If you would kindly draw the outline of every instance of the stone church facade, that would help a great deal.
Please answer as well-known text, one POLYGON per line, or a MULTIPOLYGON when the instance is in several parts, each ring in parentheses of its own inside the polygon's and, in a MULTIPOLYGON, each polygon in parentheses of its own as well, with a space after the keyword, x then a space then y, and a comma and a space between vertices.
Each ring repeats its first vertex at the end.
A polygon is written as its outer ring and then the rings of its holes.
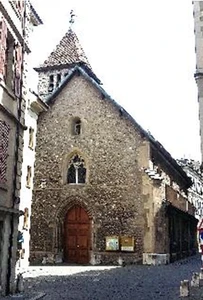
POLYGON ((70 29, 56 48, 42 66, 36 68, 39 74, 39 94, 49 107, 48 111, 39 114, 38 123, 35 172, 31 222, 31 247, 30 258, 31 262, 65 262, 85 264, 108 264, 135 263, 139 261, 146 263, 165 263, 196 253, 196 227, 197 221, 194 216, 194 207, 187 201, 187 189, 192 183, 183 170, 159 142, 155 140, 151 134, 147 132, 120 106, 103 89, 100 81, 94 73, 74 32, 70 29))

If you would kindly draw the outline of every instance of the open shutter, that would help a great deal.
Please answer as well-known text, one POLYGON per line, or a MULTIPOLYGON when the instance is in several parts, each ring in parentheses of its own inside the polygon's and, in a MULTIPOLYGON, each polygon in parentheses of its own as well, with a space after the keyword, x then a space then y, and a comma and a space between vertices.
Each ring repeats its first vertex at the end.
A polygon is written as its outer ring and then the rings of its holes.
POLYGON ((21 76, 22 58, 22 46, 18 43, 17 42, 15 46, 14 65, 14 92, 17 97, 21 96, 20 95, 21 83, 21 76))
POLYGON ((9 125, 4 122, 5 121, 0 120, 0 183, 5 183, 7 179, 6 180, 7 163, 8 151, 9 137, 9 133, 10 129, 9 125))
POLYGON ((6 57, 7 39, 7 26, 6 21, 2 14, 0 12, 0 76, 3 80, 5 78, 6 66, 6 57))

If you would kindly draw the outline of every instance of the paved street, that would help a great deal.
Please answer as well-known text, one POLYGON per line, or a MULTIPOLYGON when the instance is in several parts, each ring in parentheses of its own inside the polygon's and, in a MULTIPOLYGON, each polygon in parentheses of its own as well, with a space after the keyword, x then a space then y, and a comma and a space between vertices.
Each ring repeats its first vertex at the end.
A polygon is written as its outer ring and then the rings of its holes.
MULTIPOLYGON (((180 281, 186 279, 190 280, 193 272, 199 272, 201 267, 200 255, 192 257, 172 264, 163 266, 146 266, 138 265, 106 269, 103 267, 80 267, 74 266, 54 267, 50 266, 40 267, 30 267, 30 271, 25 276, 25 283, 26 293, 32 294, 33 292, 46 293, 44 300, 55 300, 59 299, 76 300, 105 300, 109 299, 114 300, 150 300, 175 300, 179 299, 179 291, 180 281), (62 277, 58 274, 64 274, 62 277)), ((200 296, 192 298, 200 300, 200 296)))

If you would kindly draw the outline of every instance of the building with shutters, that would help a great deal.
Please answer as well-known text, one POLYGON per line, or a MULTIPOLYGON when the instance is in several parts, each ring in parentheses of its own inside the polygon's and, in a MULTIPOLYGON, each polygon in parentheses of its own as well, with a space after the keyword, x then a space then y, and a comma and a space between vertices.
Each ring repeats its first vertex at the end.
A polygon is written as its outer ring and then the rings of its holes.
POLYGON ((30 258, 32 263, 57 263, 61 262, 85 264, 108 264, 135 263, 139 261, 148 264, 158 264, 165 263, 194 254, 196 250, 196 230, 197 220, 194 216, 194 206, 188 201, 187 192, 192 183, 184 171, 161 144, 148 132, 143 129, 117 102, 108 95, 92 68, 84 52, 74 31, 70 28, 55 49, 44 63, 35 69, 39 73, 38 94, 49 107, 47 111, 40 114, 38 120, 34 182, 34 189, 31 220, 31 247, 30 258))
POLYGON ((38 15, 30 2, 22 0, 16 1, 1 0, 0 3, 0 290, 3 295, 14 292, 15 288, 14 284, 18 231, 18 221, 21 213, 19 209, 23 153, 23 141, 24 131, 27 129, 25 125, 25 113, 28 89, 26 80, 27 58, 30 52, 29 41, 30 34, 34 27, 42 23, 38 15))

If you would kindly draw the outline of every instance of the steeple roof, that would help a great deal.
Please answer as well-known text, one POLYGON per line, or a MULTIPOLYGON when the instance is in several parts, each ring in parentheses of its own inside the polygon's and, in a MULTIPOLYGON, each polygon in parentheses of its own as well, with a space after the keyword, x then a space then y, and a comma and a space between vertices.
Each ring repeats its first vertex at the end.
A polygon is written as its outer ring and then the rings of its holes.
POLYGON ((46 68, 56 66, 64 65, 71 64, 69 65, 76 64, 81 64, 79 63, 86 64, 91 70, 91 67, 83 49, 75 32, 70 28, 55 49, 44 62, 44 63, 37 68, 36 69, 46 68))

